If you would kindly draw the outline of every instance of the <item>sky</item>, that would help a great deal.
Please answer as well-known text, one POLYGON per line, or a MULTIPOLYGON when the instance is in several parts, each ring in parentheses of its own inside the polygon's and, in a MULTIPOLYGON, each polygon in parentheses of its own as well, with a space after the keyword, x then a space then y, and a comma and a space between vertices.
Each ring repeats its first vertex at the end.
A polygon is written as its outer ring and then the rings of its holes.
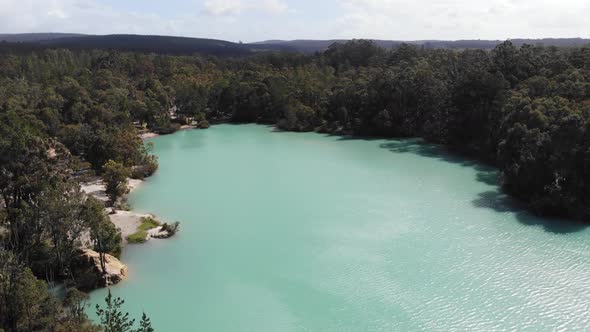
POLYGON ((358 38, 400 40, 506 39, 511 38, 579 37, 590 38, 590 0, 346 0, 117 0, 0 0, 0 33, 57 32, 69 32, 93 34, 108 34, 125 33, 187 36, 249 42, 277 39, 321 39, 358 38))

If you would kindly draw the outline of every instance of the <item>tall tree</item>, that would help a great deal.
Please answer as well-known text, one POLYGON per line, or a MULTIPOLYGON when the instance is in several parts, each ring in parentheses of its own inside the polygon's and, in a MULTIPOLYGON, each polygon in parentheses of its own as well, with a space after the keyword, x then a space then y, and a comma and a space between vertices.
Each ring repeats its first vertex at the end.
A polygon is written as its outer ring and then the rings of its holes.
POLYGON ((121 233, 109 219, 105 213, 104 206, 100 201, 93 197, 89 197, 84 204, 81 214, 84 221, 88 226, 90 230, 90 236, 94 244, 94 248, 98 253, 103 274, 106 274, 106 254, 117 254, 121 249, 121 233))
POLYGON ((115 205, 119 199, 129 192, 128 183, 128 178, 131 174, 129 169, 121 163, 116 162, 110 159, 103 167, 103 173, 102 177, 106 187, 106 192, 110 199, 111 204, 115 205))

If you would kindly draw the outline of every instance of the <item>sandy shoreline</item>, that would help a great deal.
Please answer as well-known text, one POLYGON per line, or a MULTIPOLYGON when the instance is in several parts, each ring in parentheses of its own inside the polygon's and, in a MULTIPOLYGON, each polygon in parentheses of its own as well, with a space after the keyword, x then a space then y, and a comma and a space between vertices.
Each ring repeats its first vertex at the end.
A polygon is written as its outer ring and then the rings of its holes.
MULTIPOLYGON (((109 213, 109 217, 115 226, 120 229, 123 240, 123 245, 128 243, 127 238, 128 236, 137 232, 138 228, 141 224, 141 219, 145 217, 150 217, 154 218, 154 216, 149 214, 144 214, 131 211, 119 210, 115 210, 116 213, 112 214, 112 208, 106 208, 105 210, 109 213)), ((81 187, 82 191, 104 202, 109 201, 105 191, 105 186, 100 178, 94 178, 92 181, 81 183, 81 187)), ((143 182, 142 180, 133 179, 129 179, 128 185, 131 194, 135 190, 140 187, 143 182)))
POLYGON ((147 132, 149 133, 144 133, 139 135, 139 137, 143 140, 160 136, 161 135, 151 132, 147 132))
MULTIPOLYGON (((143 140, 148 139, 161 136, 162 135, 152 132, 148 132, 137 135, 143 140)), ((182 125, 179 129, 178 131, 194 129, 197 129, 198 127, 194 125, 182 125)))
MULTIPOLYGON (((109 207, 104 209, 109 215, 110 220, 116 227, 120 229, 122 237, 122 245, 128 244, 127 237, 138 232, 138 228, 142 223, 142 218, 150 217, 157 220, 155 216, 151 214, 144 214, 132 211, 118 210, 114 210, 114 214, 112 208, 109 207)), ((100 177, 94 177, 89 181, 80 183, 82 191, 87 194, 96 198, 105 203, 109 201, 106 191, 105 185, 100 177)), ((141 186, 144 181, 136 179, 128 179, 129 195, 141 186)), ((168 233, 162 233, 162 226, 147 231, 148 235, 148 239, 168 233)), ((146 132, 139 135, 140 139, 144 140, 160 136, 161 135, 153 132, 146 132)), ((199 127, 192 125, 184 125, 180 127, 179 131, 184 130, 196 129, 199 127)), ((163 224, 161 220, 158 221, 163 224)))

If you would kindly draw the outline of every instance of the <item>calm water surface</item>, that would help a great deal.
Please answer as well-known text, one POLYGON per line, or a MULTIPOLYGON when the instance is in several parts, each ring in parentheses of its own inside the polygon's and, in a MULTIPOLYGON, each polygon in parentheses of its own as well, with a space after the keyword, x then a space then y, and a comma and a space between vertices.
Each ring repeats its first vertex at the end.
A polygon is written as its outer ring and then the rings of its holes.
MULTIPOLYGON (((351 140, 310 133, 277 133, 268 127, 252 125, 221 125, 205 131, 187 131, 154 139, 161 170, 130 198, 135 210, 154 213, 164 219, 182 221, 182 230, 175 239, 126 248, 122 258, 130 267, 131 279, 111 290, 126 300, 126 308, 136 317, 146 310, 158 331, 332 331, 567 330, 590 329, 590 230, 574 225, 560 227, 558 223, 530 216, 499 193, 494 170, 445 153, 438 148, 410 140, 351 140)), ((92 301, 104 299, 105 290, 93 292, 92 301)))

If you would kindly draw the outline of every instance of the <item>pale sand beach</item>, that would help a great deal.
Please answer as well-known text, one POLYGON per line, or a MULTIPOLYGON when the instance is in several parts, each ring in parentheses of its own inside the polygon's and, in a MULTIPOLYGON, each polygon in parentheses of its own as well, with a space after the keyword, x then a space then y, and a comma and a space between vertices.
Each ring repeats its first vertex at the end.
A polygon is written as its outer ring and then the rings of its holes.
POLYGON ((137 232, 138 228, 141 224, 141 219, 145 217, 149 217, 154 218, 154 216, 149 214, 143 214, 130 211, 116 210, 116 214, 110 214, 109 216, 114 225, 121 230, 123 241, 123 245, 128 244, 127 238, 128 236, 137 232))
MULTIPOLYGON (((153 138, 161 135, 153 132, 146 132, 138 135, 142 140, 153 138)), ((182 125, 178 130, 180 131, 185 130, 198 129, 198 126, 192 125, 182 125)))
POLYGON ((151 132, 147 132, 147 133, 140 134, 139 137, 143 140, 160 136, 159 134, 151 132))
MULTIPOLYGON (((127 237, 132 234, 136 233, 138 228, 141 224, 141 219, 145 217, 150 217, 154 218, 154 216, 149 214, 143 214, 131 211, 119 210, 115 210, 116 213, 112 213, 113 209, 109 207, 105 209, 109 214, 110 219, 116 227, 120 229, 123 240, 123 245, 127 244, 127 237)), ((81 188, 85 193, 94 197, 104 202, 109 201, 105 191, 105 186, 101 179, 96 178, 90 181, 82 183, 81 188)), ((128 179, 128 186, 130 190, 130 193, 137 189, 143 182, 142 180, 132 179, 128 179)))

